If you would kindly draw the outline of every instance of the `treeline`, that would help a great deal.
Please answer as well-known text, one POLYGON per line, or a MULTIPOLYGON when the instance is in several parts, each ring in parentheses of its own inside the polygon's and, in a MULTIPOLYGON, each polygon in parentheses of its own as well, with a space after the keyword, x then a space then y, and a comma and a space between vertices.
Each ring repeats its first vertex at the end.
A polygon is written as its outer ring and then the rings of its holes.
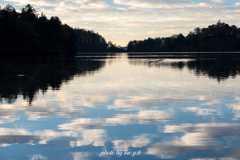
POLYGON ((194 28, 194 32, 190 32, 186 37, 182 34, 174 35, 170 37, 158 38, 152 39, 154 38, 149 38, 142 41, 136 41, 136 40, 128 42, 128 51, 131 52, 191 52, 214 51, 240 51, 240 29, 234 25, 230 26, 228 24, 218 21, 219 23, 208 26, 208 28, 194 28))
POLYGON ((75 28, 74 31, 76 35, 77 39, 76 47, 78 52, 119 52, 126 51, 120 47, 122 46, 117 46, 110 41, 107 43, 105 39, 100 35, 97 33, 96 33, 93 31, 77 28, 75 28))
POLYGON ((27 54, 64 54, 66 53, 71 54, 76 52, 75 45, 76 41, 76 37, 72 28, 65 24, 63 25, 58 17, 51 17, 49 20, 44 14, 38 15, 36 10, 30 5, 25 6, 20 12, 16 12, 15 8, 9 5, 8 5, 2 9, 0 7, 0 54, 14 54, 18 55, 27 54))
POLYGON ((111 42, 107 43, 103 37, 97 33, 78 28, 74 29, 66 24, 62 24, 62 23, 58 17, 52 17, 49 19, 42 13, 40 16, 37 12, 30 4, 21 9, 20 12, 16 12, 15 8, 10 5, 8 5, 2 9, 0 5, 0 55, 21 55, 26 54, 30 55, 41 54, 39 55, 46 54, 46 55, 53 54, 74 54, 77 52, 113 52, 124 51, 121 46, 117 46, 111 42))

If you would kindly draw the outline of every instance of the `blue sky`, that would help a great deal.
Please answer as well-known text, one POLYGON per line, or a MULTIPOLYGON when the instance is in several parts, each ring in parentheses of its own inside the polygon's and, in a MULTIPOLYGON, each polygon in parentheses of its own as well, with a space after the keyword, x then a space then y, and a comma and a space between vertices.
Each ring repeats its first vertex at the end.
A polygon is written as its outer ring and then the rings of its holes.
POLYGON ((39 13, 43 12, 48 17, 57 16, 61 19, 63 23, 66 23, 73 27, 85 28, 97 32, 105 37, 106 41, 111 41, 119 45, 126 46, 130 40, 139 40, 151 37, 165 37, 181 33, 186 35, 196 27, 207 27, 208 25, 216 23, 219 19, 223 22, 240 26, 239 22, 240 14, 240 0, 159 0, 0 0, 0 5, 4 6, 7 4, 13 5, 18 10, 28 4, 31 4, 39 13))

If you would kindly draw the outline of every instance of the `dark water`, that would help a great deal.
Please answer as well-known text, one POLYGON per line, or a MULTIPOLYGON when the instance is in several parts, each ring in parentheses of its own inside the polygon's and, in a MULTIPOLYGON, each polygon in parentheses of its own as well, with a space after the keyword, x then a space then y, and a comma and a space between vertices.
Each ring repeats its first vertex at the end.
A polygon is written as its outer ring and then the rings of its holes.
POLYGON ((221 57, 198 58, 180 57, 138 56, 123 54, 115 56, 96 55, 69 57, 34 57, 14 58, 6 57, 0 59, 0 160, 81 160, 110 159, 127 159, 148 160, 157 159, 228 160, 240 159, 240 59, 221 57))

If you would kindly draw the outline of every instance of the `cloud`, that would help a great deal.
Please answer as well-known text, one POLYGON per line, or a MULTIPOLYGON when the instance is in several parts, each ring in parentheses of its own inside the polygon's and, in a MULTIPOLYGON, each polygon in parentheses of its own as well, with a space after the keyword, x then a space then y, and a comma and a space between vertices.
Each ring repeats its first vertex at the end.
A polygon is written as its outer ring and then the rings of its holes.
POLYGON ((172 133, 183 132, 184 134, 183 136, 174 138, 174 140, 170 141, 165 141, 158 143, 154 144, 150 147, 147 150, 147 154, 159 156, 162 158, 173 158, 180 154, 187 153, 195 151, 214 152, 216 152, 224 148, 232 147, 231 144, 231 140, 235 140, 233 139, 228 138, 228 140, 227 144, 221 144, 225 142, 216 141, 219 139, 217 138, 230 137, 239 137, 240 135, 239 128, 240 130, 240 125, 236 123, 237 124, 231 123, 204 123, 202 124, 192 124, 170 125, 165 125, 165 129, 162 131, 165 133, 172 133))
POLYGON ((4 109, 5 108, 1 109, 0 116, 0 124, 2 124, 12 122, 19 119, 18 117, 17 119, 16 112, 14 110, 4 109))
POLYGON ((142 110, 144 111, 140 111, 136 114, 118 114, 116 115, 112 118, 107 118, 103 119, 97 118, 81 118, 73 120, 69 123, 62 124, 57 127, 62 130, 78 130, 98 128, 104 126, 109 126, 124 125, 137 123, 138 124, 150 124, 162 122, 166 122, 169 119, 173 117, 173 115, 172 113, 168 113, 164 111, 154 110, 142 110))
POLYGON ((161 157, 162 158, 174 158, 179 154, 186 153, 194 151, 203 151, 208 152, 219 149, 220 147, 221 146, 217 143, 214 143, 208 136, 207 134, 203 133, 187 133, 179 139, 177 140, 163 142, 154 144, 150 147, 147 150, 147 154, 152 155, 156 155, 161 157))
POLYGON ((84 130, 80 133, 83 133, 81 134, 82 138, 78 138, 74 141, 70 141, 70 145, 71 147, 75 147, 84 146, 92 144, 94 146, 104 146, 104 143, 105 145, 107 134, 106 136, 106 131, 102 129, 93 129, 89 130, 84 130))
POLYGON ((151 124, 155 123, 164 122, 173 117, 173 115, 172 113, 168 113, 164 111, 154 110, 142 110, 144 111, 139 111, 138 114, 118 114, 113 118, 107 118, 106 120, 106 124, 115 125, 119 124, 123 124, 124 125, 133 123, 144 124, 151 124))
POLYGON ((239 98, 236 98, 237 102, 235 103, 229 104, 228 107, 230 109, 232 109, 232 111, 234 114, 233 120, 238 120, 240 117, 240 105, 239 98))
POLYGON ((83 96, 82 95, 81 100, 80 102, 82 106, 90 107, 94 107, 96 105, 100 103, 106 102, 108 99, 108 97, 107 96, 103 96, 99 95, 100 96, 94 95, 96 96, 92 96, 88 95, 90 96, 83 96))
POLYGON ((189 124, 175 125, 177 126, 171 125, 166 125, 164 131, 164 133, 172 133, 177 132, 194 133, 196 132, 205 133, 209 136, 208 137, 218 138, 216 137, 236 136, 240 136, 240 131, 239 133, 240 125, 240 124, 226 123, 208 123, 204 124, 189 124))
POLYGON ((185 0, 181 0, 177 1, 173 0, 114 0, 114 3, 123 5, 127 5, 132 6, 144 8, 166 8, 183 5, 187 5, 187 4, 191 3, 191 1, 185 0))
POLYGON ((46 145, 51 141, 58 141, 60 140, 55 138, 64 137, 68 137, 67 141, 71 147, 79 146, 83 146, 92 144, 94 146, 104 146, 106 137, 106 131, 102 129, 93 129, 77 131, 68 131, 58 132, 51 130, 46 130, 40 131, 30 132, 24 129, 16 129, 0 128, 0 146, 4 147, 7 146, 14 144, 24 144, 22 143, 34 145, 38 144, 45 145, 46 145))
MULTIPOLYGON (((212 108, 207 108, 193 107, 187 107, 182 109, 187 112, 187 111, 196 112, 197 114, 195 115, 200 116, 207 116, 212 115, 217 112, 217 110, 212 108)), ((219 111, 218 114, 221 114, 219 111)))
POLYGON ((74 2, 77 4, 81 4, 81 8, 90 8, 88 7, 97 8, 107 8, 108 6, 105 2, 96 0, 75 0, 74 2))
POLYGON ((209 4, 222 4, 224 2, 221 0, 200 0, 203 2, 209 4))
POLYGON ((76 0, 72 1, 68 0, 40 0, 36 1, 32 0, 26 0, 22 1, 14 0, 3 0, 6 1, 12 2, 19 6, 23 6, 29 4, 39 7, 65 7, 63 6, 73 8, 73 6, 68 3, 71 2, 71 4, 80 5, 79 7, 84 8, 95 8, 108 7, 108 6, 105 2, 96 0, 76 0))
POLYGON ((83 112, 83 110, 71 107, 64 108, 54 107, 55 106, 48 107, 46 102, 43 103, 41 100, 36 100, 36 105, 37 103, 42 106, 29 106, 26 104, 25 104, 24 100, 18 99, 16 103, 14 104, 6 104, 0 105, 1 112, 0 115, 0 123, 7 123, 12 122, 19 119, 17 116, 17 111, 22 111, 29 117, 28 120, 37 120, 41 118, 44 118, 52 116, 62 116, 60 117, 75 115, 84 113, 83 112))
POLYGON ((94 153, 88 152, 71 152, 72 156, 73 156, 73 160, 88 160, 89 157, 94 156, 94 153))
POLYGON ((24 129, 16 129, 0 128, 0 146, 6 146, 14 144, 21 144, 23 143, 32 144, 35 142, 39 142, 39 144, 46 144, 47 142, 48 141, 57 138, 55 137, 66 136, 69 135, 65 132, 61 133, 48 130, 46 131, 39 131, 32 133, 24 129))
POLYGON ((29 160, 47 160, 47 157, 43 156, 39 154, 35 154, 33 155, 29 155, 29 160))
POLYGON ((114 144, 113 149, 115 150, 124 151, 128 151, 128 148, 132 147, 135 148, 139 148, 147 146, 149 143, 150 145, 151 139, 147 137, 149 137, 149 135, 145 134, 143 134, 139 136, 134 136, 132 140, 113 140, 112 143, 114 144))
POLYGON ((22 1, 16 0, 3 0, 6 1, 11 2, 18 6, 24 7, 22 6, 29 4, 36 6, 42 6, 47 7, 51 6, 54 7, 58 6, 58 3, 65 1, 63 0, 58 0, 54 1, 50 0, 40 0, 36 1, 32 0, 26 0, 22 1))
POLYGON ((101 119, 87 118, 80 118, 78 119, 73 120, 69 123, 67 123, 59 125, 59 129, 64 130, 79 130, 87 128, 97 128, 101 126, 104 126, 105 124, 101 119))
POLYGON ((171 98, 171 96, 169 95, 158 97, 160 96, 154 95, 147 95, 143 96, 131 96, 127 97, 130 99, 119 99, 115 100, 114 104, 107 107, 110 109, 125 108, 132 108, 145 107, 149 107, 158 106, 162 104, 171 103, 183 103, 188 101, 187 99, 175 98, 171 98))

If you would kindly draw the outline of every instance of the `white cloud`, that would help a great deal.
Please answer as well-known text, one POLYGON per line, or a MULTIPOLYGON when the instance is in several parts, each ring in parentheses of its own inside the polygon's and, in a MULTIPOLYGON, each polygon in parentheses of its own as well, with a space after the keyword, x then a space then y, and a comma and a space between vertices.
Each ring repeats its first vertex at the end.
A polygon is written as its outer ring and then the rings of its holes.
POLYGON ((209 151, 218 149, 220 147, 218 143, 214 143, 208 136, 207 134, 203 133, 186 133, 185 135, 180 138, 176 140, 163 142, 154 144, 150 147, 147 150, 147 154, 152 155, 160 156, 162 158, 174 158, 179 154, 195 151, 209 151))
POLYGON ((205 123, 201 124, 194 124, 170 125, 165 125, 165 129, 162 131, 165 133, 171 133, 184 132, 184 135, 180 137, 175 137, 174 140, 170 141, 165 141, 158 143, 154 144, 150 147, 148 148, 147 153, 147 154, 159 156, 163 158, 165 157, 172 158, 176 157, 179 154, 186 153, 194 151, 202 151, 206 152, 217 151, 223 147, 233 147, 228 144, 221 144, 221 142, 216 140, 219 138, 226 138, 228 137, 228 143, 232 143, 230 142, 235 140, 233 139, 235 138, 231 139, 229 137, 239 137, 240 135, 239 128, 240 130, 240 125, 236 123, 237 124, 231 123, 205 123))
POLYGON ((147 95, 143 96, 131 96, 127 97, 130 99, 119 99, 115 100, 114 104, 107 107, 110 109, 125 108, 132 108, 147 107, 160 106, 158 105, 169 103, 182 103, 187 102, 187 99, 183 99, 175 97, 175 98, 170 95, 161 95, 163 96, 155 95, 147 95))
POLYGON ((226 123, 204 123, 202 124, 189 124, 175 125, 177 126, 171 125, 167 125, 165 126, 164 133, 184 132, 187 133, 191 132, 192 133, 205 133, 210 137, 216 137, 214 138, 220 137, 235 136, 239 136, 240 134, 239 130, 240 128, 240 124, 226 123))
POLYGON ((74 2, 77 4, 81 4, 81 8, 90 8, 88 7, 97 8, 103 8, 101 7, 105 8, 106 7, 107 9, 108 6, 105 2, 96 0, 75 0, 74 2))
POLYGON ((78 119, 73 120, 69 123, 67 123, 59 125, 59 129, 64 130, 79 130, 87 128, 96 128, 102 126, 106 125, 105 124, 101 119, 87 118, 80 118, 78 119))
POLYGON ((107 96, 100 96, 100 95, 98 96, 94 95, 96 96, 92 96, 88 95, 90 96, 84 96, 84 94, 81 98, 81 101, 80 102, 82 106, 90 107, 94 107, 96 105, 100 103, 105 102, 109 99, 108 98, 107 96))
MULTIPOLYGON (((233 120, 238 120, 240 117, 240 103, 238 102, 237 103, 233 103, 228 105, 228 108, 231 109, 232 109, 232 111, 234 114, 233 120)), ((239 101, 239 98, 236 98, 236 100, 239 101)))
MULTIPOLYGON (((201 124, 194 124, 170 125, 165 125, 165 129, 162 131, 165 133, 169 133, 184 132, 184 136, 174 138, 174 140, 170 141, 165 141, 158 143, 152 145, 152 146, 148 148, 147 153, 147 154, 160 156, 162 158, 173 158, 175 157, 179 154, 186 153, 194 151, 202 151, 207 152, 216 151, 222 148, 223 143, 222 145, 219 140, 218 142, 216 138, 231 137, 239 137, 240 135, 239 131, 240 127, 240 125, 238 124, 226 123, 206 123, 201 124)), ((228 138, 228 143, 229 143, 234 140, 234 138, 232 139, 228 138)), ((228 144, 223 144, 226 145, 223 147, 229 147, 228 144)))
POLYGON ((33 141, 36 141, 40 143, 41 144, 46 144, 47 142, 48 141, 60 136, 65 136, 68 134, 65 132, 61 133, 48 130, 49 131, 40 131, 34 132, 32 133, 24 129, 16 129, 0 128, 0 146, 8 146, 8 145, 24 143, 33 144, 33 141))
POLYGON ((72 156, 73 156, 73 160, 89 160, 87 159, 93 155, 94 154, 87 152, 71 152, 72 156))
POLYGON ((173 115, 172 113, 168 113, 164 111, 154 110, 142 110, 144 111, 139 111, 139 113, 137 114, 118 114, 113 118, 107 118, 106 120, 106 124, 115 125, 119 124, 123 124, 124 125, 133 123, 146 124, 151 124, 155 123, 164 122, 173 117, 173 115))
POLYGON ((14 110, 4 109, 5 108, 1 109, 0 116, 0 124, 9 123, 7 122, 12 122, 19 119, 16 115, 16 112, 14 110))
POLYGON ((107 118, 103 119, 99 118, 81 118, 73 120, 69 123, 67 123, 59 125, 59 129, 64 130, 81 130, 91 128, 98 128, 104 126, 109 126, 124 125, 136 123, 139 124, 150 124, 162 122, 166 122, 169 119, 173 117, 173 115, 172 113, 168 113, 164 111, 154 110, 142 110, 144 111, 140 111, 136 114, 118 114, 116 115, 112 118, 107 118))
MULTIPOLYGON (((212 108, 207 108, 193 107, 187 107, 182 109, 187 112, 187 111, 196 112, 197 114, 197 116, 207 116, 212 115, 217 112, 217 110, 212 108)), ((221 114, 220 112, 219 114, 221 114)))
POLYGON ((127 5, 132 6, 144 8, 172 8, 176 6, 188 5, 191 4, 191 1, 183 0, 176 1, 172 0, 114 0, 114 3, 123 5, 127 5))
POLYGON ((93 129, 77 131, 66 131, 58 132, 51 130, 44 130, 40 131, 30 132, 25 129, 16 129, 0 128, 0 146, 4 147, 7 146, 14 144, 20 144, 24 143, 32 145, 38 144, 47 145, 49 141, 59 141, 55 139, 61 137, 66 137, 71 138, 67 140, 70 146, 72 147, 79 146, 83 146, 92 144, 94 146, 104 146, 106 137, 106 131, 102 129, 93 129))
POLYGON ((149 137, 149 135, 145 134, 143 134, 139 136, 134 136, 132 140, 113 140, 112 142, 114 145, 114 150, 124 151, 128 151, 128 148, 132 147, 135 148, 139 148, 147 146, 151 141, 149 137))
POLYGON ((55 7, 58 5, 56 4, 62 1, 58 0, 60 1, 43 0, 37 0, 39 1, 33 0, 20 0, 22 1, 16 0, 3 0, 5 1, 14 3, 15 5, 23 7, 24 6, 28 4, 30 4, 36 6, 46 6, 44 7, 49 6, 55 7))
POLYGON ((39 154, 35 154, 33 155, 29 155, 29 160, 47 160, 47 157, 44 156, 39 154))
POLYGON ((75 108, 71 106, 72 107, 66 107, 64 108, 52 106, 51 107, 47 106, 49 102, 45 101, 40 100, 42 99, 38 99, 34 102, 36 102, 37 106, 28 106, 26 101, 25 103, 24 100, 20 99, 19 99, 13 104, 4 104, 0 105, 0 109, 3 111, 0 114, 0 123, 5 123, 12 122, 19 119, 17 116, 17 111, 23 111, 29 117, 28 120, 37 120, 41 118, 44 118, 54 116, 63 116, 61 117, 73 115, 82 114, 83 112, 81 109, 75 108))
POLYGON ((92 129, 90 130, 84 130, 80 133, 82 133, 82 138, 77 139, 74 141, 70 141, 70 145, 71 147, 75 147, 84 146, 92 144, 94 146, 104 146, 104 143, 105 145, 107 134, 106 136, 106 131, 102 129, 92 129))

